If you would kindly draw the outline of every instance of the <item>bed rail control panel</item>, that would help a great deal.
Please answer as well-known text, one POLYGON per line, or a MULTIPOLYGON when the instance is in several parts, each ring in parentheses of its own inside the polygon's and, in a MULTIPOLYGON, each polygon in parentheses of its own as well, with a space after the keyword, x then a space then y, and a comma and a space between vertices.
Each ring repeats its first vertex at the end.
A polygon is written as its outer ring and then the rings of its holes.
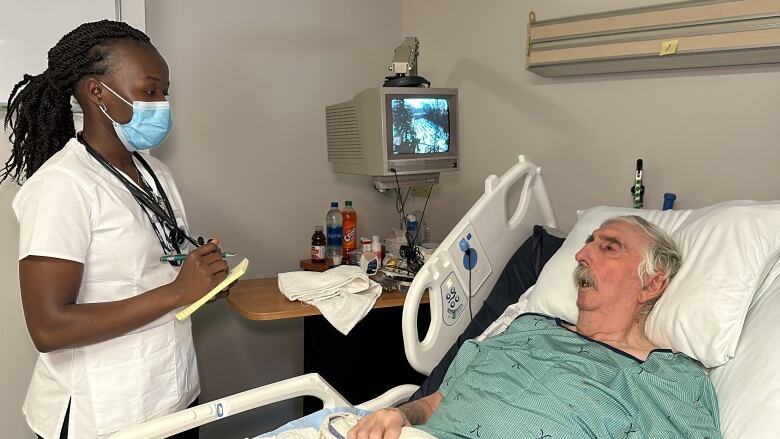
POLYGON ((429 374, 452 344, 470 323, 469 315, 477 313, 498 279, 504 266, 524 240, 532 234, 534 224, 556 226, 554 214, 542 180, 540 168, 520 155, 516 164, 500 177, 492 175, 485 179, 485 192, 445 238, 417 274, 407 293, 402 318, 402 329, 405 353, 412 367, 424 374, 429 374), (429 292, 431 320, 423 339, 418 329, 418 311, 423 294, 429 292))
POLYGON ((442 319, 445 325, 451 326, 455 324, 463 313, 466 308, 468 301, 467 294, 458 280, 454 272, 451 272, 441 285, 440 292, 442 296, 442 319))
POLYGON ((455 269, 463 287, 465 294, 476 292, 489 276, 492 271, 492 267, 485 251, 478 237, 474 225, 468 222, 460 235, 460 239, 455 239, 450 245, 448 252, 455 264, 455 269))
MULTIPOLYGON (((453 241, 448 251, 449 255, 454 263, 445 262, 441 264, 456 271, 449 271, 439 287, 442 300, 441 315, 442 322, 448 326, 454 325, 469 307, 469 294, 475 293, 491 273, 492 268, 472 224, 469 223, 463 231, 460 239, 453 241)), ((441 276, 436 272, 433 279, 437 279, 441 276)))

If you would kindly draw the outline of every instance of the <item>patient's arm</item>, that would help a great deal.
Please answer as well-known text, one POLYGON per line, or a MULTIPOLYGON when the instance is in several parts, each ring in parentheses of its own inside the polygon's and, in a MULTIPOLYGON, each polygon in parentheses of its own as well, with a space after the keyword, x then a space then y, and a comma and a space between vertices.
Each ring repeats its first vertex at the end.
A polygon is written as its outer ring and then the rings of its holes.
POLYGON ((412 402, 402 405, 397 408, 390 408, 382 409, 363 418, 348 433, 347 439, 366 439, 370 438, 395 439, 399 437, 403 427, 407 426, 423 424, 430 418, 437 408, 442 398, 441 394, 437 391, 430 395, 412 402))
POLYGON ((442 395, 438 390, 430 395, 412 402, 399 406, 398 409, 402 411, 411 425, 417 425, 424 424, 431 417, 438 407, 442 399, 442 395))

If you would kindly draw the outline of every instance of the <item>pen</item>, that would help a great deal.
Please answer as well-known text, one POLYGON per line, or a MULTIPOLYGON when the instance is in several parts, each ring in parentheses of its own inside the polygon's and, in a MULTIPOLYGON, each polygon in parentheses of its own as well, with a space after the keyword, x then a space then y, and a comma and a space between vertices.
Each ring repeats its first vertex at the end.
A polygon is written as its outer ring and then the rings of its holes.
MULTIPOLYGON (((187 258, 187 254, 176 254, 172 255, 165 255, 160 257, 160 262, 171 262, 169 261, 179 262, 183 261, 187 258)), ((238 254, 226 252, 222 252, 222 257, 232 257, 238 254)))

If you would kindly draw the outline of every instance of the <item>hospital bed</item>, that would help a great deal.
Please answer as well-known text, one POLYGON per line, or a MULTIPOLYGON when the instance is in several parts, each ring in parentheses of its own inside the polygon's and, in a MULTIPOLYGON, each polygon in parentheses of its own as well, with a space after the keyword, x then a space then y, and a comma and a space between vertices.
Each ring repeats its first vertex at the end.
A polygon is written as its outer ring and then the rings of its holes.
MULTIPOLYGON (((534 225, 556 228, 556 219, 541 176, 541 169, 520 155, 518 162, 501 177, 491 175, 485 181, 484 193, 443 241, 416 276, 407 294, 403 310, 402 329, 406 356, 411 365, 421 373, 429 374, 470 322, 470 315, 475 315, 493 288, 506 263, 521 244, 531 235, 534 225), (417 324, 417 310, 425 291, 429 294, 431 322, 426 334, 421 340, 417 324)), ((198 426, 280 401, 302 396, 312 396, 321 400, 324 407, 337 407, 353 405, 317 374, 307 374, 246 391, 155 419, 118 432, 111 439, 164 437, 198 426)), ((773 393, 762 402, 747 403, 744 395, 728 386, 721 397, 728 397, 730 401, 721 401, 722 427, 725 438, 756 437, 727 434, 729 428, 736 430, 757 424, 766 431, 776 428, 780 413, 780 402, 765 401, 780 396, 780 383, 773 381, 774 372, 780 369, 780 354, 774 354, 762 373, 752 374, 771 381, 760 383, 765 393, 773 393), (748 416, 738 412, 751 409, 757 414, 748 416), (724 424, 723 411, 729 414, 728 426, 724 424)), ((766 312, 758 312, 758 306, 780 312, 780 267, 764 275, 769 284, 751 305, 742 336, 765 340, 767 328, 780 336, 780 331, 766 312)), ((749 378, 742 370, 761 358, 763 351, 774 350, 770 345, 763 347, 755 344, 743 350, 746 358, 739 358, 740 349, 732 362, 743 368, 730 370, 719 374, 724 379, 741 381, 737 387, 745 387, 749 378)), ((374 410, 403 402, 416 390, 418 386, 404 385, 389 390, 375 399, 355 405, 359 408, 374 410)))

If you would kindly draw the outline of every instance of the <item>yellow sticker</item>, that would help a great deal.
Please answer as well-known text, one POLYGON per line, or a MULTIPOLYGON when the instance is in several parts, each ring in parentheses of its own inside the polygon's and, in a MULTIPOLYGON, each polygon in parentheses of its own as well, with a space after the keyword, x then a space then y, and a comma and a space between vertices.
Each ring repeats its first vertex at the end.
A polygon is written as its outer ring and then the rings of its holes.
POLYGON ((679 41, 679 39, 668 40, 662 41, 661 45, 660 56, 663 56, 673 54, 677 52, 679 41))

